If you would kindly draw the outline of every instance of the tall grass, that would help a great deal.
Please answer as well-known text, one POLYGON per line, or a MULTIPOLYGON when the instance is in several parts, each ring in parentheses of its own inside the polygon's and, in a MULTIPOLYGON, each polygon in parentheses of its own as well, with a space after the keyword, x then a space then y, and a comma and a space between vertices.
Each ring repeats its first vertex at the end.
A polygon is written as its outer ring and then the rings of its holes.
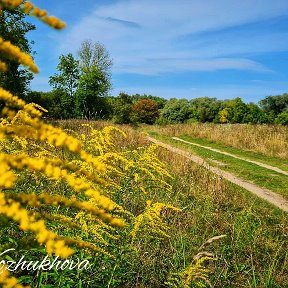
POLYGON ((145 135, 140 133, 136 131, 134 127, 130 125, 116 125, 111 122, 107 121, 92 121, 80 119, 72 119, 68 120, 49 120, 48 122, 52 124, 65 130, 65 129, 75 131, 80 134, 82 133, 86 134, 89 132, 86 127, 81 124, 87 124, 91 125, 94 129, 101 130, 106 127, 112 125, 119 128, 124 131, 125 131, 126 137, 125 141, 123 141, 123 137, 115 135, 114 141, 116 146, 120 149, 124 150, 130 148, 128 149, 133 149, 138 147, 147 146, 150 142, 146 139, 145 135))
MULTIPOLYGON (((161 189, 150 189, 149 198, 156 202, 170 203, 182 209, 181 213, 169 210, 162 211, 161 215, 169 226, 168 237, 162 239, 151 237, 151 227, 146 230, 141 230, 140 236, 134 243, 135 250, 131 248, 126 236, 121 241, 111 245, 110 250, 117 260, 112 260, 99 255, 94 256, 93 266, 94 272, 81 277, 83 285, 90 287, 110 287, 151 287, 155 288, 166 287, 174 279, 179 280, 179 276, 183 276, 204 242, 213 236, 226 234, 228 236, 217 243, 213 243, 209 250, 219 257, 217 261, 209 262, 208 266, 210 270, 209 278, 213 287, 277 287, 286 287, 288 283, 288 243, 287 238, 288 220, 285 214, 239 188, 210 173, 203 168, 193 164, 185 158, 161 148, 157 148, 157 157, 167 164, 170 173, 174 175, 174 179, 170 183, 172 187, 171 192, 161 189)), ((135 188, 131 187, 129 183, 124 180, 122 200, 122 205, 132 211, 134 215, 141 215, 143 211, 143 203, 147 197, 143 194, 135 193, 135 188)), ((128 135, 126 144, 119 139, 118 144, 120 149, 124 146, 133 148, 139 145, 149 145, 144 137, 128 126, 121 127, 128 135)), ((67 129, 74 128, 77 132, 86 133, 82 128, 83 121, 74 120, 57 122, 61 127, 67 129)), ((94 128, 101 128, 108 124, 104 122, 89 122, 94 128)), ((181 282, 177 282, 174 287, 182 287, 181 282)), ((73 281, 76 275, 69 275, 73 281)), ((194 282, 190 287, 197 287, 194 282)), ((204 287, 210 287, 203 282, 204 287)), ((121 235, 128 232, 124 230, 121 235)), ((68 279, 64 273, 63 278, 68 279)))
POLYGON ((176 234, 171 240, 178 248, 174 257, 175 265, 185 265, 185 259, 189 262, 189 255, 195 254, 195 249, 207 236, 226 234, 227 238, 221 241, 221 245, 214 247, 213 251, 219 256, 218 260, 215 264, 211 281, 213 287, 261 287, 288 287, 288 220, 286 214, 274 208, 248 192, 210 173, 203 168, 190 163, 187 159, 160 148, 158 155, 161 160, 167 163, 170 169, 175 176, 173 202, 176 206, 183 207, 184 215, 178 215, 178 219, 173 221, 171 231, 176 234), (181 261, 181 252, 187 256, 181 261))
POLYGON ((268 156, 274 156, 286 159, 288 159, 288 126, 272 125, 260 125, 238 124, 219 124, 203 123, 205 124, 197 123, 193 123, 191 124, 181 124, 164 126, 157 126, 149 127, 149 130, 156 130, 163 135, 172 136, 177 136, 185 134, 197 138, 205 138, 229 146, 261 153, 268 156))

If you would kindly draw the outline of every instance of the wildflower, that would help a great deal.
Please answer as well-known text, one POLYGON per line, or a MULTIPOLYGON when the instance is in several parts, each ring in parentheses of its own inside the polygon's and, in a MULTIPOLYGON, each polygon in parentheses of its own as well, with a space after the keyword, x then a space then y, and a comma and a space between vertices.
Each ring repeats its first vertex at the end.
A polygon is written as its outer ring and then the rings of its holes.
POLYGON ((12 9, 14 9, 20 6, 23 2, 23 0, 1 0, 0 3, 1 4, 5 7, 12 9))
POLYGON ((18 47, 13 45, 10 41, 5 41, 1 36, 0 38, 0 52, 1 52, 12 58, 16 60, 21 64, 26 66, 29 67, 32 72, 37 73, 39 72, 39 70, 37 66, 35 64, 31 56, 30 55, 23 52, 18 47))
POLYGON ((145 227, 145 226, 153 233, 159 237, 170 237, 167 233, 168 229, 169 229, 167 225, 163 222, 161 218, 161 214, 162 210, 166 209, 170 209, 179 212, 181 211, 181 209, 174 207, 174 206, 162 203, 156 203, 152 204, 152 203, 149 199, 146 204, 146 207, 144 212, 135 217, 134 221, 134 225, 132 230, 130 234, 132 239, 132 244, 136 239, 136 235, 139 231, 142 226, 145 227))
POLYGON ((0 275, 0 284, 2 284, 2 287, 5 288, 28 288, 31 286, 22 286, 22 285, 17 283, 17 279, 11 276, 9 272, 3 267, 1 272, 0 275))
POLYGON ((6 72, 7 70, 7 66, 5 62, 1 61, 0 62, 0 72, 6 72))
MULTIPOLYGON (((38 18, 45 23, 56 29, 61 29, 63 28, 67 25, 55 16, 48 16, 47 11, 43 10, 38 7, 34 6, 31 2, 27 1, 19 0, 0 0, 0 5, 3 5, 5 9, 6 8, 13 9, 20 7, 23 12, 28 15, 34 16, 38 18)), ((0 10, 1 12, 1 8, 0 6, 0 10)))
POLYGON ((49 255, 50 254, 54 253, 58 256, 65 258, 69 256, 73 253, 73 250, 65 245, 64 241, 57 240, 57 235, 53 232, 52 232, 47 229, 43 220, 38 220, 40 221, 35 220, 33 216, 30 216, 27 210, 20 207, 19 203, 12 200, 6 200, 4 194, 0 191, 0 214, 6 215, 8 217, 19 223, 19 227, 24 231, 31 231, 35 233, 36 239, 40 244, 46 244, 46 249, 49 255))

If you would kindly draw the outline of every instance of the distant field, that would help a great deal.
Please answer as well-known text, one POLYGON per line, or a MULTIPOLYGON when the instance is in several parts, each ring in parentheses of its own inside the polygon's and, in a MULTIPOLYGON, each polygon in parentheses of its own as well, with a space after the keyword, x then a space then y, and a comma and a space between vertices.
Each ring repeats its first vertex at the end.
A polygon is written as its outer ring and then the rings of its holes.
POLYGON ((206 123, 203 124, 193 123, 191 124, 182 124, 163 126, 155 126, 149 127, 149 131, 156 131, 165 136, 173 136, 186 135, 194 138, 203 139, 227 146, 255 152, 268 156, 272 156, 288 160, 288 126, 272 125, 259 125, 237 124, 225 124, 225 125, 206 123))

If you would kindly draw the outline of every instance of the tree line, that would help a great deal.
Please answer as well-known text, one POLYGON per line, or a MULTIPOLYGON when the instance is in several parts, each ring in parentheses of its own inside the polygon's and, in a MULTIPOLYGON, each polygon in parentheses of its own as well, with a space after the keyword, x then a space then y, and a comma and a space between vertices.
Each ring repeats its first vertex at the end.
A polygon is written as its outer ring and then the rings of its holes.
MULTIPOLYGON (((59 57, 59 62, 56 68, 57 73, 49 77, 49 83, 52 91, 46 92, 30 91, 30 85, 33 75, 13 60, 5 59, 9 66, 8 73, 0 74, 0 86, 7 88, 19 97, 29 102, 33 102, 48 110, 46 117, 57 119, 68 119, 75 118, 111 120, 116 123, 130 123, 165 124, 197 122, 230 123, 241 123, 262 124, 266 123, 288 125, 288 94, 268 96, 257 104, 253 103, 246 104, 240 97, 230 100, 220 100, 209 97, 202 97, 190 100, 173 98, 169 100, 160 97, 149 95, 129 95, 124 92, 115 97, 109 96, 112 87, 111 76, 112 60, 107 50, 103 44, 87 40, 82 43, 76 56, 70 53, 59 57)), ((0 17, 0 34, 5 36, 11 43, 19 46, 28 53, 32 52, 31 44, 26 37, 27 32, 35 29, 34 25, 26 22, 23 13, 17 11, 5 11, 0 17)))
POLYGON ((99 120, 99 119, 110 120, 118 124, 132 124, 140 123, 165 125, 166 124, 187 123, 200 122, 224 123, 277 124, 288 125, 288 94, 272 96, 268 96, 257 104, 253 103, 246 104, 240 97, 230 100, 219 100, 215 98, 205 97, 196 98, 191 100, 173 98, 168 100, 157 96, 136 94, 132 95, 122 92, 117 97, 110 96, 94 97, 93 107, 89 108, 89 102, 87 102, 87 107, 83 104, 82 114, 78 106, 71 105, 72 100, 65 100, 68 95, 58 90, 54 90, 50 92, 29 92, 27 100, 36 103, 49 110, 47 117, 59 119, 80 118, 99 120))

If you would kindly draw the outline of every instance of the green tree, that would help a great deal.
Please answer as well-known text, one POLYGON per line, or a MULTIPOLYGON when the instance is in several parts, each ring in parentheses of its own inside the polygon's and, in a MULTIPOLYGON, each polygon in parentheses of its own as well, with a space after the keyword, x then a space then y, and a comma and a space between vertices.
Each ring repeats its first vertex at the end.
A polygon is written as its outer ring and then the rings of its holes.
MULTIPOLYGON (((63 95, 64 91, 60 89, 56 89, 49 92, 44 92, 32 91, 27 94, 26 99, 27 102, 32 102, 38 104, 47 110, 48 110, 48 113, 45 113, 45 117, 53 118, 58 119, 67 119, 73 117, 73 107, 70 107, 70 110, 65 98, 63 95)), ((70 99, 71 98, 67 95, 68 99, 70 99)))
POLYGON ((104 45, 97 42, 93 44, 90 40, 87 40, 82 43, 80 50, 78 51, 80 68, 82 73, 79 82, 78 89, 76 95, 76 112, 79 117, 84 117, 89 119, 94 118, 94 119, 105 118, 109 116, 111 108, 109 107, 108 102, 105 98, 112 86, 111 81, 111 73, 112 61, 109 54, 104 45))
MULTIPOLYGON (((52 94, 53 98, 58 100, 58 105, 61 109, 58 111, 53 105, 53 110, 59 112, 55 112, 49 113, 59 118, 64 119, 71 118, 75 116, 75 95, 79 80, 80 75, 79 62, 74 57, 70 52, 68 55, 61 55, 59 58, 59 63, 57 66, 57 70, 60 72, 49 78, 49 83, 54 89, 52 94)), ((48 109, 51 110, 51 108, 48 109)))
POLYGON ((259 102, 260 106, 268 116, 269 117, 271 122, 273 122, 274 118, 276 118, 278 114, 282 113, 283 112, 288 109, 288 95, 286 92, 285 94, 273 96, 268 96, 264 99, 259 102))
POLYGON ((221 101, 214 98, 205 97, 201 97, 201 98, 192 99, 190 102, 192 111, 192 117, 198 121, 201 122, 213 122, 216 117, 221 109, 221 101))
POLYGON ((253 103, 249 103, 248 105, 247 103, 247 112, 245 116, 244 115, 243 123, 260 124, 266 123, 268 122, 268 118, 264 111, 260 109, 261 108, 257 105, 253 103))
POLYGON ((247 107, 240 97, 238 97, 230 101, 229 106, 231 109, 231 115, 230 122, 233 123, 244 123, 244 119, 246 115, 247 111, 247 107))
POLYGON ((50 77, 49 82, 49 83, 53 88, 58 90, 62 90, 71 97, 74 97, 77 88, 80 75, 79 65, 79 61, 75 59, 73 55, 70 53, 67 55, 61 55, 59 58, 59 64, 57 65, 57 69, 60 73, 50 77))
POLYGON ((93 66, 88 70, 84 70, 80 78, 78 88, 76 95, 76 112, 78 117, 83 117, 87 119, 94 119, 107 118, 110 113, 110 108, 105 98, 108 94, 108 92, 111 88, 111 84, 105 73, 104 73, 95 66, 93 66))
POLYGON ((244 123, 244 120, 248 111, 247 109, 247 105, 243 102, 241 98, 238 97, 232 100, 225 101, 225 106, 218 114, 219 122, 222 123, 233 123, 231 124, 238 123, 244 123))
MULTIPOLYGON (((0 34, 4 39, 9 41, 13 44, 19 47, 24 51, 30 54, 32 53, 31 43, 30 43, 26 36, 28 32, 37 29, 34 25, 25 21, 25 14, 17 10, 10 11, 4 10, 0 15, 0 34)), ((25 68, 21 66, 15 61, 11 59, 7 59, 2 55, 0 55, 0 59, 4 60, 8 65, 8 70, 4 73, 0 73, 0 86, 18 96, 23 99, 29 90, 30 83, 33 78, 33 74, 25 68)))
POLYGON ((133 101, 132 103, 132 97, 125 93, 121 92, 118 97, 115 98, 112 106, 113 108, 113 115, 112 119, 114 123, 119 124, 126 124, 131 123, 131 114, 133 101))
POLYGON ((39 105, 45 109, 47 110, 50 109, 51 105, 51 102, 49 98, 47 99, 46 95, 50 93, 48 92, 43 92, 33 91, 29 91, 26 96, 25 99, 25 100, 27 103, 31 103, 31 102, 35 103, 39 105))
POLYGON ((285 111, 281 113, 279 113, 275 120, 275 123, 278 124, 284 125, 288 125, 288 110, 286 111, 285 111))
POLYGON ((191 116, 192 110, 188 100, 186 99, 179 99, 173 98, 166 102, 166 103, 164 107, 160 112, 161 118, 166 119, 171 123, 182 123, 192 117, 191 116))

